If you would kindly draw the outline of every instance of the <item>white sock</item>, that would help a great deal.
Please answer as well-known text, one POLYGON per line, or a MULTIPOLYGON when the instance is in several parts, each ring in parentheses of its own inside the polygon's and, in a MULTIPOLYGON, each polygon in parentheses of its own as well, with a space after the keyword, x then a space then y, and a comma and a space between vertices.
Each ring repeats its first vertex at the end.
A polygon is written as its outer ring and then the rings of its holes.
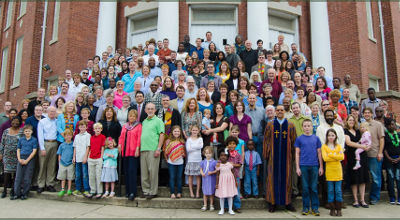
POLYGON ((232 210, 233 202, 233 198, 232 197, 228 197, 230 198, 226 198, 228 199, 228 203, 229 209, 230 212, 234 210, 232 210))
POLYGON ((225 199, 224 198, 220 198, 220 204, 221 212, 225 211, 224 210, 224 203, 225 199))

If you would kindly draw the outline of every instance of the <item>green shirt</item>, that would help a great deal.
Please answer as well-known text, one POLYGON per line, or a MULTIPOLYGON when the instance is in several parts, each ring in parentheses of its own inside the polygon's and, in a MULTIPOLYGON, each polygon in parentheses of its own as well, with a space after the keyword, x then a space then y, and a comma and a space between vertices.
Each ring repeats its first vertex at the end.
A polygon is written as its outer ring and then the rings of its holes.
POLYGON ((151 119, 147 118, 143 121, 142 125, 141 144, 140 151, 156 151, 158 146, 159 138, 160 134, 165 132, 165 126, 162 120, 155 116, 154 115, 151 119))
POLYGON ((296 134, 298 138, 300 136, 304 133, 303 132, 302 124, 305 119, 310 119, 310 118, 301 114, 300 114, 299 118, 295 118, 297 117, 293 115, 289 120, 290 122, 294 124, 296 130, 296 134))

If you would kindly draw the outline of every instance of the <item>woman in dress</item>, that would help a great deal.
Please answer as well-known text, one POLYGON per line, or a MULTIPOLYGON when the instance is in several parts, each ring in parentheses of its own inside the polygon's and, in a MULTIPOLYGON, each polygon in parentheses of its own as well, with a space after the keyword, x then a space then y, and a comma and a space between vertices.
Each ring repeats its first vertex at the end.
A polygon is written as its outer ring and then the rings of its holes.
POLYGON ((120 80, 118 81, 117 82, 117 88, 115 92, 114 93, 114 98, 113 105, 120 109, 122 106, 123 105, 122 100, 124 96, 128 95, 128 93, 123 90, 124 88, 124 84, 126 84, 122 81, 120 80))
POLYGON ((102 134, 106 137, 111 137, 117 142, 120 136, 121 130, 121 126, 116 117, 116 113, 112 107, 106 107, 101 118, 101 120, 99 120, 99 123, 101 123, 103 127, 102 134))
POLYGON ((174 89, 174 83, 171 77, 167 77, 164 82, 163 84, 162 91, 160 93, 164 95, 168 95, 170 98, 170 100, 176 99, 177 97, 176 93, 174 89))
POLYGON ((272 55, 274 60, 278 60, 279 59, 280 51, 280 45, 277 43, 276 43, 273 48, 273 53, 272 55))
POLYGON ((0 159, 3 163, 4 179, 4 189, 2 195, 1 193, 1 198, 5 198, 7 195, 7 186, 11 183, 11 191, 10 196, 13 197, 14 195, 14 180, 18 162, 17 153, 17 147, 19 140, 23 135, 22 129, 20 128, 21 124, 21 118, 17 116, 11 119, 11 127, 4 130, 1 140, 0 147, 0 159))
POLYGON ((127 123, 128 116, 128 112, 130 107, 131 101, 131 97, 129 95, 125 95, 122 99, 122 106, 117 112, 117 119, 121 126, 121 127, 127 123))
POLYGON ((195 98, 191 98, 187 100, 183 111, 182 114, 181 121, 182 119, 182 128, 183 134, 186 140, 191 135, 190 130, 191 126, 194 125, 201 127, 202 117, 202 113, 199 111, 199 107, 197 102, 195 98))
POLYGON ((239 138, 246 142, 250 139, 252 139, 252 129, 251 125, 252 121, 250 117, 244 113, 245 109, 244 103, 241 101, 237 101, 234 106, 234 115, 229 118, 230 124, 230 129, 231 129, 233 125, 238 125, 240 131, 239 138))
POLYGON ((370 149, 370 146, 360 145, 358 143, 361 138, 361 134, 358 128, 358 123, 356 119, 351 115, 349 115, 345 123, 345 130, 344 128, 345 136, 345 152, 347 160, 347 170, 353 195, 354 202, 353 205, 355 208, 361 206, 368 209, 368 205, 365 201, 365 185, 369 182, 368 159, 367 151, 370 149), (360 161, 361 167, 355 171, 353 168, 356 163, 355 152, 358 148, 365 149, 360 155, 360 161), (360 197, 358 199, 358 192, 360 197))
POLYGON ((322 100, 328 100, 329 94, 331 91, 332 90, 328 87, 327 86, 327 82, 325 78, 324 77, 320 77, 318 78, 317 79, 315 89, 315 94, 320 96, 322 100))
POLYGON ((210 144, 212 144, 214 148, 214 154, 215 158, 216 158, 218 150, 223 147, 224 139, 224 133, 226 129, 227 129, 229 125, 229 121, 228 117, 224 116, 225 112, 225 108, 223 104, 221 103, 217 103, 214 105, 213 112, 213 116, 214 114, 213 120, 211 124, 211 128, 210 129, 202 130, 203 136, 204 146, 210 146, 210 144))
POLYGON ((239 83, 238 88, 239 96, 242 98, 247 97, 249 94, 250 85, 249 81, 246 77, 242 76, 239 79, 239 83))

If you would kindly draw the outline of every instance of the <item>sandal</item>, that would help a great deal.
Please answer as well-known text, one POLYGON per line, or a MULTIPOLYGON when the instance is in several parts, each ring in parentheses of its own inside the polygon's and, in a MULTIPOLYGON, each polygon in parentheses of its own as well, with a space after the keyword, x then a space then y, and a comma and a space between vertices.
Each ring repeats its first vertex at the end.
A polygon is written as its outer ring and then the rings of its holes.
POLYGON ((171 199, 175 199, 176 198, 175 194, 171 194, 170 198, 171 196, 171 199))
POLYGON ((366 202, 365 204, 365 201, 361 201, 360 203, 361 207, 365 208, 369 208, 369 206, 366 202))
POLYGON ((177 200, 178 199, 182 198, 181 192, 180 194, 179 192, 176 196, 177 200))
POLYGON ((355 208, 359 208, 360 206, 360 205, 358 201, 354 202, 352 206, 355 208))

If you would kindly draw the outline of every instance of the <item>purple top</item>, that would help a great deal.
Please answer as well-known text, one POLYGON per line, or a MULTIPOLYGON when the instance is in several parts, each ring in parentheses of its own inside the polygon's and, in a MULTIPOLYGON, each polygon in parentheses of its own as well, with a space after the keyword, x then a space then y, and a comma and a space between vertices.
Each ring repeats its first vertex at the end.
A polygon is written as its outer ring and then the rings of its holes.
POLYGON ((247 131, 247 127, 250 122, 251 125, 252 121, 251 119, 248 115, 244 114, 242 120, 239 120, 237 117, 237 115, 234 115, 229 118, 229 121, 234 125, 238 125, 240 131, 239 138, 246 142, 249 140, 248 132, 247 131))
MULTIPOLYGON (((237 164, 242 164, 242 158, 240 154, 238 152, 235 157, 229 156, 228 162, 232 163, 232 165, 237 164)), ((233 169, 235 178, 240 177, 239 175, 240 167, 234 167, 233 169)))

